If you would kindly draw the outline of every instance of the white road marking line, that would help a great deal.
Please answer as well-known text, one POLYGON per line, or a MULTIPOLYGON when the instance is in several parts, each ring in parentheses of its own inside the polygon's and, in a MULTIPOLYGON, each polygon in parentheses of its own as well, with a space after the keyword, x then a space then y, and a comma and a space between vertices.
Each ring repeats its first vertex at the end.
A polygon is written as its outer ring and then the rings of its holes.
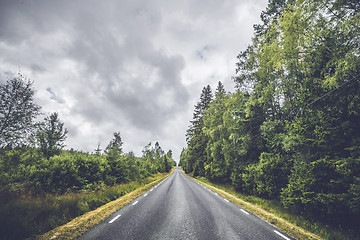
POLYGON ((250 214, 246 211, 242 209, 240 209, 241 211, 248 215, 250 214))
POLYGON ((229 203, 230 201, 226 199, 224 199, 225 201, 229 203))
POLYGON ((279 232, 275 230, 274 231, 274 232, 283 238, 287 240, 291 240, 290 239, 279 232))
POLYGON ((132 204, 133 206, 137 204, 139 202, 137 201, 132 204))
POLYGON ((108 222, 111 223, 112 223, 120 217, 122 215, 118 215, 115 217, 110 221, 108 222))
POLYGON ((153 189, 149 190, 152 191, 153 191, 153 189))
POLYGON ((147 193, 143 196, 145 197, 149 194, 147 193))
POLYGON ((214 194, 218 196, 218 195, 215 191, 214 194))

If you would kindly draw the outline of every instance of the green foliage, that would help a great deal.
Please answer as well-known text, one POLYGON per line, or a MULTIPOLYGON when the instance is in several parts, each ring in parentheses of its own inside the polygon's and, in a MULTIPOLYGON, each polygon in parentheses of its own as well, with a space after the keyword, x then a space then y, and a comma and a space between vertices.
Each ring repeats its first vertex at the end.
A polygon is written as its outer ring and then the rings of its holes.
POLYGON ((49 158, 44 156, 42 149, 30 148, 22 148, 10 150, 1 150, 0 165, 0 190, 13 191, 17 191, 26 189, 39 193, 45 192, 50 193, 62 193, 76 191, 85 191, 98 189, 106 185, 113 185, 119 183, 125 183, 144 178, 159 172, 169 172, 176 163, 172 158, 171 150, 165 155, 158 143, 156 143, 155 148, 149 149, 147 153, 141 158, 137 157, 132 153, 124 154, 118 149, 114 147, 105 155, 93 154, 69 151, 62 151, 60 155, 55 155, 49 158))
POLYGON ((317 219, 330 225, 355 230, 354 222, 360 221, 359 198, 360 117, 360 20, 359 5, 353 1, 331 0, 321 1, 291 0, 273 0, 261 15, 263 23, 255 26, 255 33, 252 44, 238 55, 237 75, 234 79, 238 92, 231 94, 226 94, 221 84, 206 109, 201 109, 199 103, 194 110, 194 119, 187 133, 188 145, 181 155, 180 164, 186 172, 205 177, 213 182, 230 183, 239 191, 269 199, 279 200, 289 210, 312 219, 317 219))
MULTIPOLYGON (((122 147, 123 143, 120 134, 120 132, 115 132, 113 135, 114 137, 110 142, 107 147, 106 146, 105 152, 107 155, 116 156, 114 157, 121 155, 122 153, 122 147)), ((99 150, 99 145, 98 148, 99 150)))
POLYGON ((64 146, 64 142, 66 139, 66 134, 68 133, 67 128, 63 129, 64 122, 63 124, 58 117, 58 113, 52 113, 51 115, 45 118, 43 123, 38 123, 38 130, 36 134, 36 139, 39 146, 45 157, 50 158, 50 157, 60 153, 60 151, 64 146))
POLYGON ((104 183, 105 175, 105 170, 110 167, 103 156, 90 155, 82 153, 77 153, 71 154, 66 152, 52 157, 48 160, 44 158, 42 162, 30 167, 31 171, 29 177, 31 184, 36 190, 50 192, 64 192, 72 190, 91 189, 100 186, 104 183))
POLYGON ((269 153, 262 153, 260 157, 259 163, 255 164, 248 165, 245 170, 241 175, 244 183, 243 191, 258 196, 268 199, 275 199, 279 197, 282 188, 286 186, 288 182, 288 178, 291 168, 291 161, 281 158, 278 154, 274 155, 269 153))
POLYGON ((24 239, 44 233, 68 222, 76 217, 93 210, 134 190, 149 183, 154 180, 154 177, 147 178, 130 182, 130 183, 111 186, 105 186, 95 191, 90 191, 74 193, 69 193, 64 195, 52 194, 42 194, 39 196, 34 196, 29 193, 23 193, 3 191, 0 192, 0 199, 2 203, 0 207, 0 225, 1 223, 0 233, 3 239, 24 239))
POLYGON ((309 163, 302 162, 295 165, 288 184, 281 194, 282 201, 284 206, 302 214, 312 217, 316 216, 318 218, 328 222, 334 221, 337 222, 340 220, 351 225, 353 220, 359 215, 358 208, 354 203, 358 203, 359 198, 358 191, 359 187, 358 176, 360 169, 360 163, 359 159, 348 159, 330 160, 325 158, 309 163))
POLYGON ((63 224, 84 213, 92 210, 108 202, 116 199, 135 189, 141 184, 150 182, 153 174, 160 172, 169 172, 176 162, 172 159, 172 152, 168 151, 166 155, 157 142, 154 148, 147 148, 146 153, 142 158, 137 157, 131 152, 127 154, 121 152, 119 141, 110 141, 108 154, 91 154, 73 151, 62 151, 57 155, 48 158, 44 156, 42 149, 34 148, 21 148, 9 150, 0 149, 0 199, 1 203, 0 210, 0 223, 2 227, 0 233, 3 239, 21 239, 45 232, 53 228, 63 224))

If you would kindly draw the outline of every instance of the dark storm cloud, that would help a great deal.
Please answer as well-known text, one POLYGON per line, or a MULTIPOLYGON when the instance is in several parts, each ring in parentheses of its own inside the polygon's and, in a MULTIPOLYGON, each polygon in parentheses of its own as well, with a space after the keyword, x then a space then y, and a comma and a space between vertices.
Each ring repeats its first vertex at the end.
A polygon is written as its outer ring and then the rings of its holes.
MULTIPOLYGON (((91 121, 103 121, 104 117, 93 117, 98 114, 96 107, 91 110, 94 105, 87 95, 96 95, 102 102, 102 111, 116 111, 129 118, 132 123, 141 128, 158 128, 170 117, 187 104, 188 96, 186 88, 182 85, 180 76, 184 66, 184 59, 180 56, 168 56, 152 45, 152 38, 160 28, 161 18, 160 9, 147 1, 126 1, 122 2, 112 1, 68 1, 60 4, 56 3, 49 4, 49 1, 4 1, 0 18, 2 22, 7 22, 0 31, 0 39, 9 44, 17 44, 28 39, 30 35, 47 34, 63 30, 69 37, 70 44, 64 48, 64 57, 74 60, 83 66, 82 74, 89 77, 77 80, 82 83, 74 86, 91 85, 86 91, 95 91, 91 94, 83 94, 75 107, 74 111, 88 116, 91 121), (136 78, 127 73, 126 65, 135 61, 148 68, 158 69, 159 73, 151 87, 146 84, 149 80, 146 71, 142 72, 141 66, 130 70, 136 72, 136 78), (162 95, 169 97, 168 102, 174 103, 166 107, 159 99, 162 95), (99 84, 102 90, 96 89, 99 84), (174 93, 166 96, 167 92, 174 93)), ((31 68, 35 71, 44 71, 44 68, 32 63, 31 68)), ((49 87, 52 100, 59 100, 49 87)))
POLYGON ((177 157, 185 143, 184 133, 192 116, 193 107, 199 97, 202 87, 210 83, 214 89, 219 80, 230 82, 235 66, 234 61, 242 46, 246 47, 250 41, 252 27, 260 12, 259 1, 265 7, 266 0, 251 1, 223 0, 190 1, 140 0, 135 1, 119 0, 77 0, 73 1, 29 0, 0 0, 0 82, 7 79, 5 72, 17 72, 19 67, 26 77, 34 81, 37 99, 45 112, 59 112, 69 131, 68 146, 85 150, 91 150, 95 148, 99 139, 103 141, 115 131, 121 131, 124 136, 124 141, 130 145, 132 151, 141 152, 141 148, 150 141, 160 141, 169 144, 163 148, 174 148, 174 156, 177 157))
MULTIPOLYGON (((102 90, 97 93, 108 99, 108 106, 119 111, 138 127, 146 129, 157 129, 187 104, 188 94, 186 89, 181 82, 181 73, 185 65, 183 57, 179 55, 169 56, 160 50, 155 48, 152 42, 152 36, 158 31, 161 19, 158 9, 144 2, 139 2, 123 8, 119 6, 109 12, 102 12, 102 18, 96 16, 101 15, 97 10, 93 15, 86 11, 76 19, 74 24, 76 31, 75 38, 68 50, 68 56, 83 64, 88 75, 97 75, 94 81, 101 85, 102 90), (149 71, 159 73, 150 81, 149 71), (163 105, 164 101, 174 103, 169 105, 163 105), (163 96, 171 99, 159 100, 163 96), (156 83, 148 83, 153 80, 156 83)), ((78 105, 78 111, 92 115, 87 106, 82 111, 83 105, 78 105)), ((88 85, 92 82, 87 80, 88 85)), ((102 118, 92 118, 100 120, 102 118)))
POLYGON ((1 25, 0 32, 0 40, 12 45, 16 45, 29 40, 29 37, 35 34, 46 33, 54 29, 54 24, 56 24, 56 28, 58 28, 61 21, 62 16, 66 16, 65 9, 59 8, 60 1, 45 1, 25 0, 27 1, 19 0, 2 0, 0 3, 0 21, 1 25), (59 11, 63 9, 63 13, 59 11))

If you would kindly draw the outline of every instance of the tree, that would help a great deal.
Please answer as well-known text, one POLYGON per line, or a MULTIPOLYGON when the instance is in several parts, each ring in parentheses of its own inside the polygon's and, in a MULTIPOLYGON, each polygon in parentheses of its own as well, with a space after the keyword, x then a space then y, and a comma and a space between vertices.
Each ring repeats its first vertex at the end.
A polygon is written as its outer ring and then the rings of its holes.
POLYGON ((106 180, 107 184, 113 184, 117 182, 123 182, 127 181, 126 167, 126 163, 124 160, 125 156, 122 156, 122 147, 123 143, 120 134, 120 132, 115 132, 113 135, 114 137, 110 142, 106 148, 105 150, 108 167, 107 171, 107 175, 108 175, 106 180))
POLYGON ((163 163, 162 165, 162 158, 164 154, 164 152, 160 146, 158 142, 156 142, 153 150, 154 154, 154 162, 157 167, 157 171, 159 172, 163 172, 165 171, 164 168, 165 167, 163 163))
POLYGON ((98 142, 97 148, 93 151, 95 151, 95 155, 101 155, 102 149, 100 147, 100 142, 98 142))
POLYGON ((218 83, 218 85, 215 92, 215 97, 216 99, 220 97, 223 97, 226 93, 224 86, 220 80, 218 83))
POLYGON ((38 123, 38 130, 36 136, 37 142, 39 146, 45 157, 50 158, 50 157, 60 153, 60 150, 65 146, 64 143, 67 137, 66 136, 68 132, 66 128, 64 130, 64 123, 60 121, 59 116, 58 118, 58 113, 54 112, 49 116, 45 118, 43 123, 38 123))
POLYGON ((120 155, 122 152, 122 147, 123 143, 120 134, 120 132, 115 132, 113 135, 114 137, 110 142, 106 148, 105 151, 106 154, 113 153, 111 154, 116 154, 120 155))
POLYGON ((170 160, 172 159, 168 159, 167 155, 165 155, 163 156, 164 166, 164 172, 170 172, 171 168, 171 164, 170 166, 169 160, 170 160))
POLYGON ((192 137, 192 136, 196 134, 196 131, 202 128, 202 121, 201 119, 204 113, 205 109, 207 109, 208 108, 213 96, 212 94, 211 87, 208 85, 202 89, 202 92, 200 96, 200 100, 195 107, 193 115, 193 119, 186 133, 187 140, 189 143, 189 141, 192 137))
POLYGON ((224 113, 226 110, 225 104, 228 97, 227 96, 223 84, 219 81, 215 94, 216 98, 211 102, 208 108, 204 111, 203 122, 204 122, 203 131, 208 139, 206 150, 206 161, 204 164, 205 176, 210 179, 217 182, 225 182, 229 179, 228 176, 229 171, 228 165, 225 161, 223 153, 223 149, 224 139, 228 139, 227 129, 224 126, 224 113))
MULTIPOLYGON (((239 90, 249 89, 249 99, 245 105, 245 120, 249 123, 250 138, 253 146, 258 146, 262 139, 265 144, 265 148, 259 148, 260 161, 252 161, 236 179, 241 190, 242 185, 253 193, 271 198, 279 198, 280 189, 288 182, 281 195, 281 202, 287 207, 299 212, 308 212, 309 216, 326 219, 339 219, 340 215, 356 216, 345 208, 350 203, 351 208, 358 198, 348 199, 347 192, 352 192, 350 196, 355 196, 358 191, 358 181, 349 177, 350 170, 339 169, 352 161, 358 161, 360 154, 359 141, 360 135, 360 100, 359 96, 360 86, 360 53, 359 4, 353 1, 335 0, 316 1, 296 0, 271 0, 266 11, 262 13, 263 26, 256 26, 253 42, 238 58, 236 83, 239 90), (341 178, 342 170, 347 177, 341 178)), ((352 169, 358 171, 358 165, 353 164, 352 169)))
POLYGON ((200 96, 200 100, 195 107, 192 121, 190 126, 186 134, 188 145, 188 152, 189 156, 188 163, 187 167, 190 172, 194 171, 194 176, 199 175, 204 176, 204 167, 205 157, 203 154, 205 151, 208 139, 208 137, 204 134, 203 129, 204 124, 203 122, 203 118, 205 110, 209 108, 211 102, 213 97, 211 87, 208 85, 204 87, 200 96))
POLYGON ((168 153, 167 151, 166 155, 171 161, 172 157, 172 150, 168 150, 168 153))
POLYGON ((17 76, 12 78, 0 85, 0 148, 6 148, 4 147, 12 148, 26 143, 27 137, 32 130, 34 125, 33 122, 34 118, 39 115, 40 107, 34 102, 33 97, 35 92, 33 88, 33 82, 27 80, 20 72, 17 76))

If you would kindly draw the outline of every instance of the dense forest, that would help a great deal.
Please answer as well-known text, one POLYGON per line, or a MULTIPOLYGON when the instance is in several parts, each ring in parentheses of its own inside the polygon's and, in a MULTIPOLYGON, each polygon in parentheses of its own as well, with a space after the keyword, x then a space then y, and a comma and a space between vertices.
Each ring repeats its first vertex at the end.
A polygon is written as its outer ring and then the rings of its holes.
POLYGON ((68 131, 56 112, 45 117, 43 121, 37 121, 42 114, 41 109, 34 101, 34 94, 33 83, 19 73, 0 85, 0 220, 0 234, 3 239, 24 239, 47 231, 65 223, 78 216, 94 209, 158 178, 165 176, 157 173, 167 173, 177 164, 172 158, 172 151, 164 152, 157 141, 154 145, 150 143, 143 148, 141 157, 137 157, 132 152, 124 153, 122 148, 123 142, 119 132, 114 132, 113 137, 104 150, 100 149, 100 143, 92 153, 87 153, 75 150, 64 150, 68 131))
POLYGON ((193 119, 186 133, 187 147, 182 151, 180 164, 187 173, 203 177, 217 183, 232 184, 236 190, 244 193, 278 201, 288 210, 306 217, 337 225, 357 227, 360 220, 360 15, 360 2, 343 0, 308 1, 302 0, 270 0, 267 9, 261 13, 262 23, 254 26, 254 36, 250 45, 239 54, 234 79, 236 86, 236 93, 230 93, 225 90, 223 85, 220 81, 214 93, 209 85, 204 87, 194 110, 193 119))

